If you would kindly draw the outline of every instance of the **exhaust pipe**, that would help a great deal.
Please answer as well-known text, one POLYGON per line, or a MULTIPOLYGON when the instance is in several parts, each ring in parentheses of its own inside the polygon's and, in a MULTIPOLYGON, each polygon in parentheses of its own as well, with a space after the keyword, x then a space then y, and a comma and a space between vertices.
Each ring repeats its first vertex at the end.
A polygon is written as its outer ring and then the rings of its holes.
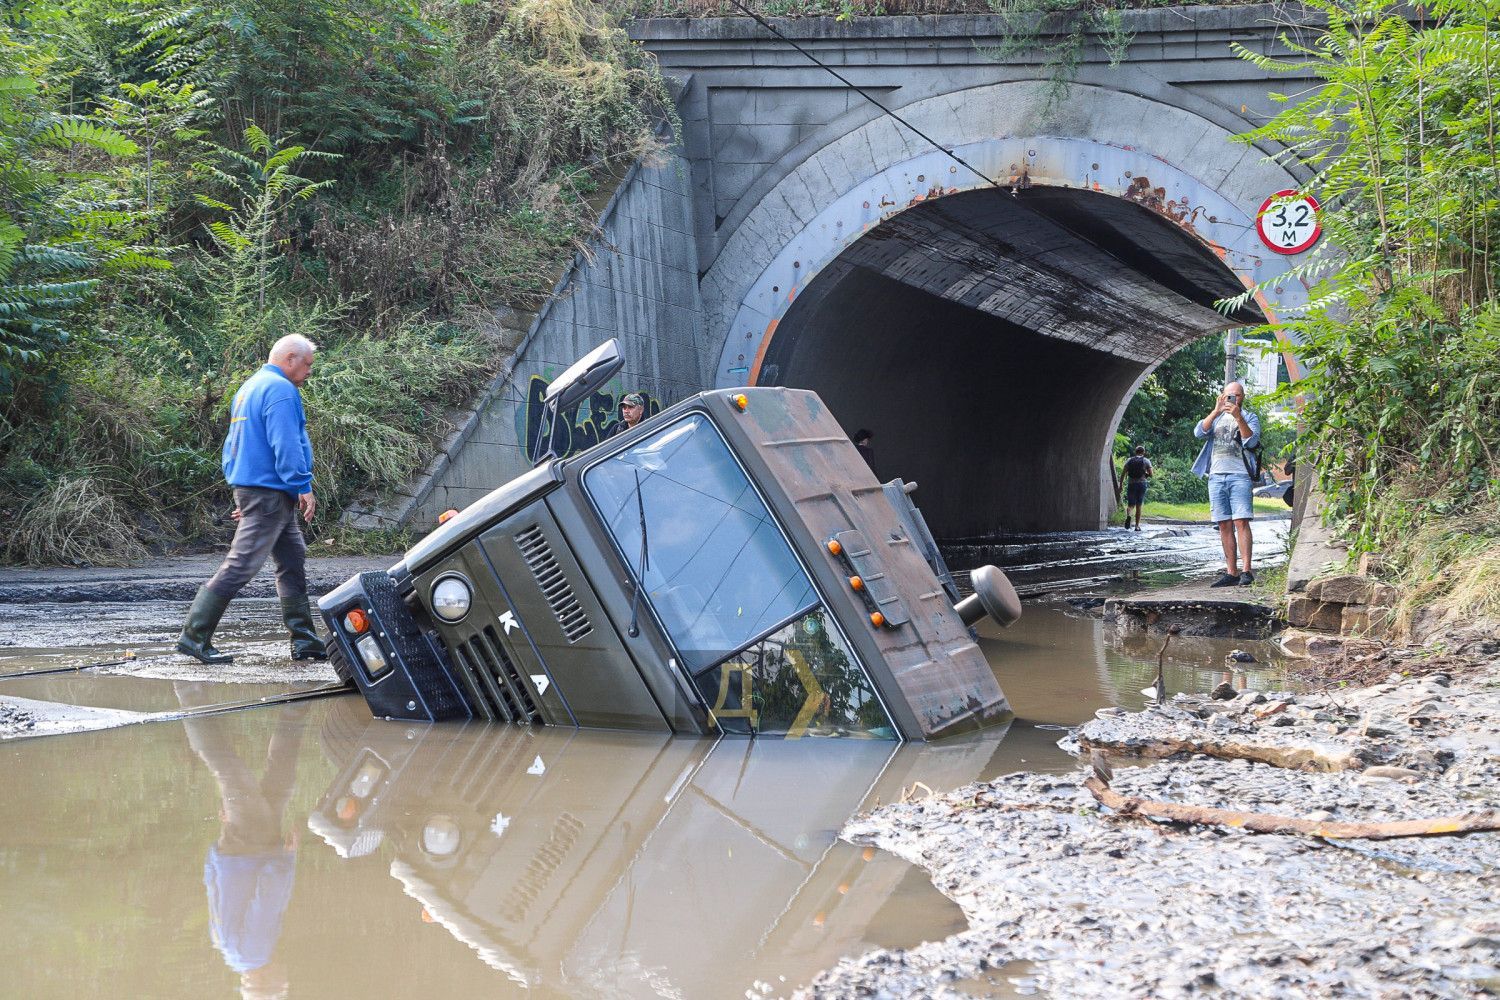
POLYGON ((953 607, 966 626, 972 626, 987 615, 1002 627, 1011 626, 1021 615, 1021 603, 1015 589, 1003 572, 993 565, 986 565, 971 571, 970 578, 974 593, 953 607))

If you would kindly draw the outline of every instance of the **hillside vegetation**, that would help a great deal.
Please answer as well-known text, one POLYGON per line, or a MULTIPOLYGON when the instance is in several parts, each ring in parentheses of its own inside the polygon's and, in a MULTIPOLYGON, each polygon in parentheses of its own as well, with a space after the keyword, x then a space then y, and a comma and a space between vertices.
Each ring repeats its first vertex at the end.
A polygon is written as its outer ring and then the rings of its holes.
POLYGON ((1421 605, 1435 605, 1452 620, 1500 619, 1500 262, 1490 248, 1500 248, 1500 106, 1500 4, 1493 0, 1446 0, 1427 8, 1425 22, 1411 23, 1412 9, 1366 0, 1342 4, 1313 0, 1330 21, 1326 33, 1293 45, 1298 58, 1281 64, 1242 51, 1244 57, 1268 69, 1319 79, 1321 86, 1244 139, 1274 140, 1318 171, 1306 189, 1324 205, 1322 247, 1298 268, 1300 278, 1316 283, 1311 307, 1285 324, 1300 340, 1308 377, 1294 390, 1305 397, 1303 451, 1317 465, 1333 520, 1355 551, 1385 551, 1410 585, 1405 620, 1421 605))
POLYGON ((494 319, 497 306, 536 308, 593 224, 588 198, 613 163, 632 160, 653 144, 665 94, 653 67, 621 31, 619 11, 588 0, 218 0, 208 4, 105 0, 22 0, 0 12, 0 558, 33 562, 121 561, 203 533, 228 510, 217 460, 228 397, 280 334, 300 331, 323 347, 306 393, 326 529, 349 498, 365 485, 398 483, 423 464, 443 407, 470 396, 513 347, 494 319))

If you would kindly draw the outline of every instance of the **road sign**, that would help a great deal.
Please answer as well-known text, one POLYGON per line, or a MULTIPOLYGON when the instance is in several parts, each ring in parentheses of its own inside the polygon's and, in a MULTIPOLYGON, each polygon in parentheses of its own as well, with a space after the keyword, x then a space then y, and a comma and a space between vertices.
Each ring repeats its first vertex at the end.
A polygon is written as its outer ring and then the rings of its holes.
POLYGON ((1257 213, 1256 228, 1261 241, 1274 252, 1286 255, 1299 254, 1312 247, 1321 235, 1318 201, 1310 195, 1289 189, 1276 192, 1265 200, 1257 213))

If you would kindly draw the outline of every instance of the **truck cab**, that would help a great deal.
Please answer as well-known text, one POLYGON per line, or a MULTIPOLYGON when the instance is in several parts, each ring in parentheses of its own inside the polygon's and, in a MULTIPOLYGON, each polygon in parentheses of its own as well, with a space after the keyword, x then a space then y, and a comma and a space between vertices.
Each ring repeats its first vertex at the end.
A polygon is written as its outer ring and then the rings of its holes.
MULTIPOLYGON (((985 613, 1007 625, 1020 613, 1013 588, 993 566, 974 571, 975 594, 961 602, 904 483, 880 484, 815 392, 787 388, 744 388, 700 393, 575 456, 545 459, 427 534, 389 572, 360 574, 319 601, 330 631, 336 667, 361 690, 375 715, 404 720, 488 719, 515 723, 646 730, 702 735, 932 739, 1009 718, 1009 705, 968 627, 985 613)), ((571 395, 581 398, 619 368, 611 341, 553 382, 554 423, 571 395)))

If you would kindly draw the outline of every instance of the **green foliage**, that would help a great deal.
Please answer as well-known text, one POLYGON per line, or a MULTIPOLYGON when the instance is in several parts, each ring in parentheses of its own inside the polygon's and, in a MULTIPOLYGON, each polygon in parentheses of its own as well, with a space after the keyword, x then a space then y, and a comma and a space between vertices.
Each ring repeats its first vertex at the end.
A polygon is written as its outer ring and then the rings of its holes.
POLYGON ((1283 64, 1241 49, 1241 56, 1263 67, 1319 81, 1319 86, 1242 139, 1247 142, 1273 142, 1317 170, 1306 189, 1322 202, 1325 240, 1293 276, 1316 284, 1310 306, 1281 325, 1298 341, 1308 377, 1294 390, 1307 398, 1304 454, 1315 462, 1330 501, 1329 515, 1357 550, 1400 551, 1438 520, 1464 536, 1483 532, 1483 511, 1494 509, 1500 486, 1500 304, 1493 244, 1500 244, 1500 167, 1496 141, 1497 100, 1500 96, 1500 6, 1492 0, 1445 0, 1418 26, 1410 22, 1408 8, 1367 0, 1313 0, 1328 19, 1328 29, 1309 40, 1286 38, 1296 58, 1283 64))
POLYGON ((1153 458, 1153 474, 1148 492, 1149 500, 1167 503, 1201 503, 1207 500, 1206 480, 1191 473, 1192 459, 1173 455, 1167 455, 1160 458, 1153 458))
POLYGON ((73 165, 93 150, 106 156, 129 156, 136 151, 134 143, 114 130, 57 110, 44 98, 36 76, 47 67, 47 59, 24 43, 16 26, 19 10, 0 15, 0 394, 13 391, 18 370, 67 343, 72 335, 70 319, 91 298, 98 282, 98 266, 107 259, 122 267, 150 257, 146 254, 129 255, 125 244, 112 238, 112 230, 131 219, 127 211, 103 212, 91 174, 73 165))
POLYGON ((591 231, 603 185, 627 162, 652 149, 670 103, 655 67, 622 30, 618 5, 574 0, 231 0, 209 5, 113 0, 27 0, 0 13, 0 553, 15 560, 72 562, 123 559, 213 530, 227 498, 217 465, 227 399, 282 333, 302 332, 323 347, 305 394, 318 465, 319 530, 330 530, 341 506, 366 487, 395 485, 421 467, 444 427, 441 417, 504 364, 507 349, 489 333, 502 307, 535 308, 591 231), (109 523, 108 530, 64 530, 71 516, 89 514, 109 523))
POLYGON ((1184 459, 1190 466, 1202 443, 1193 436, 1192 425, 1211 410, 1222 387, 1224 364, 1224 338, 1216 334, 1199 339, 1171 356, 1143 381, 1122 417, 1118 431, 1128 438, 1129 447, 1145 445, 1154 462, 1172 456, 1184 459))
POLYGON ((992 11, 1001 16, 1005 34, 999 46, 982 50, 996 62, 1011 62, 1018 54, 1041 53, 1044 57, 1043 71, 1048 84, 1045 110, 1050 111, 1065 101, 1090 44, 1099 46, 1111 67, 1119 66, 1134 36, 1125 29, 1119 4, 1089 0, 989 0, 992 11))

